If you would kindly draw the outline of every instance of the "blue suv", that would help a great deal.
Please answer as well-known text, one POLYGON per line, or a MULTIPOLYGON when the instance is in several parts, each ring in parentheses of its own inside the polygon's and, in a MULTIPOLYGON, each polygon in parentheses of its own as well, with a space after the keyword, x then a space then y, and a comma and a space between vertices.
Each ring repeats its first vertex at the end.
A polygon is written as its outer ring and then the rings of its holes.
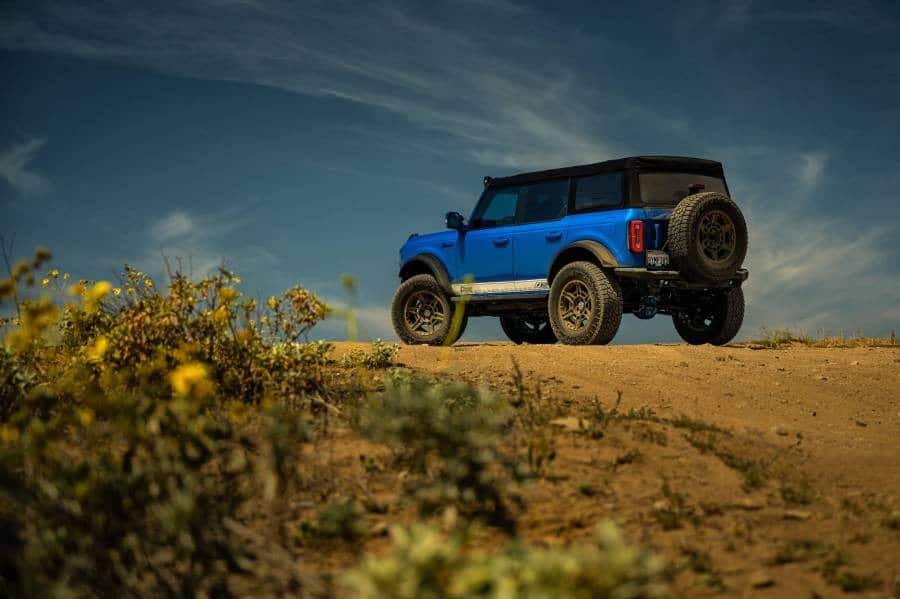
POLYGON ((412 234, 400 251, 400 285, 392 300, 392 320, 396 333, 405 343, 452 344, 463 334, 469 316, 498 316, 505 334, 516 343, 607 344, 614 338, 624 312, 646 320, 660 313, 671 316, 677 333, 688 343, 722 345, 734 338, 743 322, 744 300, 741 286, 749 274, 741 267, 747 251, 747 226, 741 211, 731 199, 721 163, 704 159, 661 156, 643 156, 498 178, 484 177, 484 190, 468 222, 456 211, 446 214, 448 231, 424 235, 412 234))

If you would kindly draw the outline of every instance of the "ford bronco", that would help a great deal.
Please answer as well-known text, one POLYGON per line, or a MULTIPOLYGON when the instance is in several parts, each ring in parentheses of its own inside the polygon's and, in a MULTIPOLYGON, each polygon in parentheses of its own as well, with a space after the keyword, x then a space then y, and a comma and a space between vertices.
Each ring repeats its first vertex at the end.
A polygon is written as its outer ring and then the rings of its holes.
POLYGON ((392 323, 397 334, 405 343, 452 344, 462 335, 469 316, 498 316, 505 334, 515 343, 607 344, 615 337, 624 312, 646 320, 658 314, 671 315, 676 331, 687 343, 722 345, 734 338, 743 322, 744 306, 742 286, 749 273, 742 266, 748 245, 746 220, 730 195, 721 162, 683 157, 643 156, 498 178, 484 177, 484 190, 467 223, 457 211, 446 214, 448 231, 424 235, 412 234, 400 250, 400 283, 392 302, 392 323))

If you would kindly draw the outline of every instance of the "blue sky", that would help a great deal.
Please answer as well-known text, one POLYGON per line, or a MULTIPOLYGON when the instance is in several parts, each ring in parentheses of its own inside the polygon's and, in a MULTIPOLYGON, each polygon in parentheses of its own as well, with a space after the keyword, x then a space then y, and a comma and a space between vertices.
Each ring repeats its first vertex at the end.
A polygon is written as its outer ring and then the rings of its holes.
MULTIPOLYGON (((900 326, 900 5, 888 2, 721 2, 533 3, 504 0, 368 3, 219 0, 144 3, 30 1, 0 3, 0 233, 15 233, 20 254, 40 244, 53 248, 59 267, 88 278, 110 277, 124 261, 159 272, 162 254, 190 256, 196 273, 214 268, 224 256, 253 292, 266 295, 300 282, 333 301, 344 301, 339 282, 342 272, 357 276, 363 335, 393 338, 386 312, 397 281, 397 250, 409 233, 440 229, 447 209, 469 213, 481 189, 481 178, 640 154, 694 155, 722 160, 733 195, 748 215, 751 237, 745 338, 763 326, 883 334, 900 326)), ((648 322, 625 318, 617 342, 676 340, 670 321, 661 317, 648 322)), ((503 335, 492 318, 471 323, 469 338, 497 338, 503 335)), ((339 336, 339 323, 324 324, 316 335, 339 336)))

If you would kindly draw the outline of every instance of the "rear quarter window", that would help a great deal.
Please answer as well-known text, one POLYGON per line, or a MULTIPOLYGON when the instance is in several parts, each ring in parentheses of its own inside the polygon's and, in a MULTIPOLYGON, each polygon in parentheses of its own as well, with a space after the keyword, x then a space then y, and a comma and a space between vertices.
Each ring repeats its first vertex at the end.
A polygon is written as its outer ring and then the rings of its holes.
POLYGON ((574 212, 586 212, 619 207, 622 203, 623 174, 619 173, 610 173, 578 178, 575 183, 574 212))

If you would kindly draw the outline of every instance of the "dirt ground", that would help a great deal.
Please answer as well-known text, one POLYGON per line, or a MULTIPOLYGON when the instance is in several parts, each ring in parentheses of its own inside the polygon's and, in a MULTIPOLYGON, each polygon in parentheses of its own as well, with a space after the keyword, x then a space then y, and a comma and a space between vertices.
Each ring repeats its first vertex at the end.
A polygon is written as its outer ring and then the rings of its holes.
MULTIPOLYGON (((450 348, 403 346, 395 362, 414 371, 487 385, 501 393, 512 393, 513 360, 519 365, 525 385, 552 410, 553 459, 541 478, 521 487, 525 504, 519 533, 530 542, 554 547, 589 538, 594 522, 610 517, 623 525, 631 539, 657 549, 679 567, 674 586, 678 595, 776 597, 897 596, 900 587, 900 348, 819 349, 797 346, 785 349, 672 345, 593 346, 519 346, 499 343, 460 343, 450 348), (618 418, 598 429, 596 414, 611 412, 619 396, 618 418)), ((336 355, 365 344, 338 343, 336 355)), ((485 546, 500 541, 486 536, 485 546)))

